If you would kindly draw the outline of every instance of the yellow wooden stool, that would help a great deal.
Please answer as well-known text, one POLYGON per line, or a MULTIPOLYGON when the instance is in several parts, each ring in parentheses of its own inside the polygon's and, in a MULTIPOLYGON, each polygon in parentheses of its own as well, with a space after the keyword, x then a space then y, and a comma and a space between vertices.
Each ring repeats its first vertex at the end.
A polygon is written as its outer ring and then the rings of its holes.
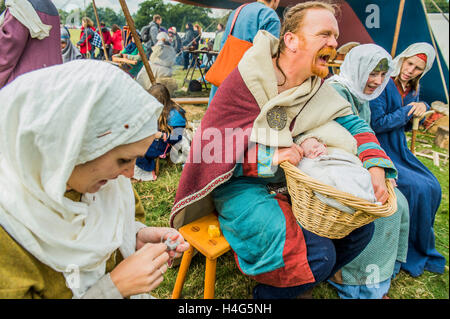
POLYGON ((219 227, 219 223, 217 217, 214 213, 212 213, 195 221, 185 225, 178 230, 190 245, 190 248, 184 252, 181 262, 180 267, 172 295, 172 299, 179 299, 183 287, 187 272, 193 256, 194 249, 196 249, 206 257, 205 278, 204 299, 214 299, 216 267, 217 258, 230 250, 230 245, 222 234, 218 237, 211 237, 208 232, 209 225, 219 227))

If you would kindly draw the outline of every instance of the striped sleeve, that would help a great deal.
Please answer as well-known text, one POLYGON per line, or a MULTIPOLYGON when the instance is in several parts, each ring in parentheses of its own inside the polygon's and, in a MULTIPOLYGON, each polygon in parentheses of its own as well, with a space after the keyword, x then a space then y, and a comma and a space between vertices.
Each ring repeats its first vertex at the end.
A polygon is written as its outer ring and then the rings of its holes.
POLYGON ((255 144, 251 149, 247 150, 244 156, 244 160, 242 164, 242 170, 243 176, 252 177, 273 177, 277 168, 272 166, 272 162, 274 153, 276 148, 271 147, 267 147, 261 144, 255 144))
POLYGON ((386 173, 386 178, 397 178, 397 171, 393 163, 381 147, 378 140, 369 125, 361 118, 355 115, 349 115, 335 119, 336 121, 350 132, 357 141, 357 154, 366 169, 373 167, 381 167, 385 169, 386 173))

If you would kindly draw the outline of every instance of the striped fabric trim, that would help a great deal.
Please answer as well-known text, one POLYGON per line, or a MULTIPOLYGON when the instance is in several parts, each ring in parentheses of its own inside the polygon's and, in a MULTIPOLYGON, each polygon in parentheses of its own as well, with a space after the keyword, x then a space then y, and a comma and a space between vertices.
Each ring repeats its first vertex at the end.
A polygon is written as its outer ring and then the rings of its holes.
POLYGON ((378 140, 374 134, 369 132, 364 132, 366 133, 360 133, 353 136, 357 141, 357 145, 359 146, 368 143, 374 143, 378 145, 378 146, 380 145, 378 140))
POLYGON ((374 135, 374 133, 368 124, 362 119, 359 116, 351 114, 353 115, 349 115, 337 118, 334 120, 337 122, 345 128, 356 138, 356 135, 363 134, 370 134, 374 135))
POLYGON ((264 145, 258 144, 258 163, 257 168, 258 172, 258 176, 263 177, 272 177, 274 176, 274 172, 272 168, 272 161, 275 150, 275 148, 273 147, 268 147, 264 145))
POLYGON ((376 150, 380 149, 381 151, 381 148, 377 143, 373 142, 370 142, 366 143, 359 145, 357 149, 357 153, 359 154, 367 150, 372 149, 376 150))
POLYGON ((389 160, 382 158, 373 158, 368 160, 367 160, 363 163, 363 167, 367 169, 371 168, 372 167, 380 167, 385 168, 386 178, 391 178, 396 179, 397 177, 397 171, 392 162, 389 160))

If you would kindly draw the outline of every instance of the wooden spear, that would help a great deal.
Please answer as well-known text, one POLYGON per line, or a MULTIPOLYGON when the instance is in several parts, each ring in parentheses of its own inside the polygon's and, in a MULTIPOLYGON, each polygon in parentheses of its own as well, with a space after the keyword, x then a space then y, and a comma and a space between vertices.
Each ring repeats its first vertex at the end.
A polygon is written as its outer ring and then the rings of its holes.
POLYGON ((106 60, 110 60, 109 59, 105 45, 105 44, 102 32, 101 27, 99 20, 98 14, 95 2, 95 0, 92 0, 92 1, 94 12, 96 19, 99 32, 99 34, 101 38, 103 48, 104 52, 104 53, 106 60))
POLYGON ((120 3, 127 22, 133 37, 141 58, 150 80, 153 86, 156 82, 156 81, 148 61, 147 56, 144 50, 141 42, 136 30, 133 19, 132 18, 128 9, 128 7, 125 0, 119 0, 120 3))
POLYGON ((400 0, 400 2, 398 12, 396 25, 393 42, 391 53, 391 56, 394 57, 395 55, 398 41, 400 30, 402 19, 404 9, 405 1, 406 0, 400 0))

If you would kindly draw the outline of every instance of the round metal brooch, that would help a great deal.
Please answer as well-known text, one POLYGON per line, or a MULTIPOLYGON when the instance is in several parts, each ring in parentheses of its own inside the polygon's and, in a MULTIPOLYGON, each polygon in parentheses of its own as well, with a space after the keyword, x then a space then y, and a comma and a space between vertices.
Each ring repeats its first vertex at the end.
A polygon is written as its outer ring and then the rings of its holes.
POLYGON ((267 113, 267 120, 269 127, 276 130, 280 130, 284 129, 287 123, 287 114, 284 108, 279 106, 277 106, 273 108, 267 113))

